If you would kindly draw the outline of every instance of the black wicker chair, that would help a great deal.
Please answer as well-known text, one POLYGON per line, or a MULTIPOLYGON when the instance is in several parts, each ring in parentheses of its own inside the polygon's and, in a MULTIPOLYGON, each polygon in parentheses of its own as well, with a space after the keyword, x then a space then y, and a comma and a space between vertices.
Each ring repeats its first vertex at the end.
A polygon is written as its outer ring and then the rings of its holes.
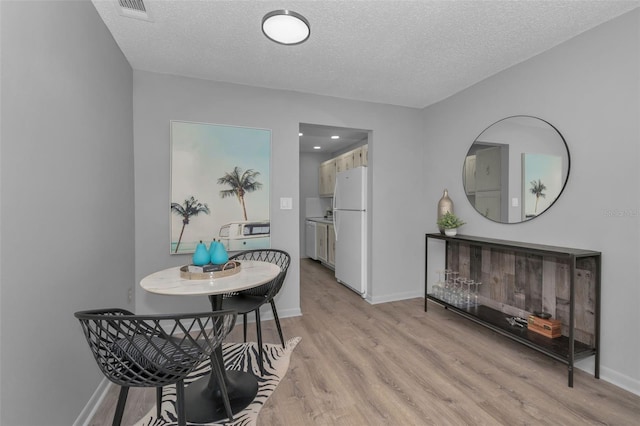
MULTIPOLYGON (((176 384, 178 425, 186 425, 184 402, 184 380, 190 372, 203 362, 211 362, 216 378, 222 377, 222 367, 212 354, 236 323, 237 312, 225 311, 186 314, 152 315, 137 315, 122 309, 102 309, 77 312, 73 315, 79 319, 86 338, 99 368, 110 381, 121 386, 119 397, 112 425, 120 425, 130 387, 156 387, 157 411, 159 419, 162 396, 162 386, 176 384)), ((218 380, 228 417, 233 419, 224 380, 218 380)))
POLYGON ((280 339, 283 347, 285 346, 284 339, 275 304, 274 298, 280 290, 285 280, 290 262, 290 255, 285 251, 273 249, 258 249, 240 252, 230 257, 230 260, 251 260, 268 262, 278 265, 282 271, 272 281, 257 287, 241 291, 223 295, 222 305, 223 309, 231 309, 243 315, 243 333, 245 343, 247 339, 247 314, 255 311, 257 337, 259 349, 260 370, 264 376, 262 337, 260 315, 260 309, 265 303, 270 303, 280 339))

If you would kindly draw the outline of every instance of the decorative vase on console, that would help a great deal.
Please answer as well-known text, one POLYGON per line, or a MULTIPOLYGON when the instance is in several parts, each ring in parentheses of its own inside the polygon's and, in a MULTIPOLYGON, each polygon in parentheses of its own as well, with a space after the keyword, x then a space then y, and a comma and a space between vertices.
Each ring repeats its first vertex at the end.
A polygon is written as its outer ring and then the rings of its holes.
POLYGON ((192 257, 192 261, 194 265, 199 266, 203 266, 210 263, 210 256, 205 244, 201 241, 197 244, 196 249, 192 257))
MULTIPOLYGON (((454 208, 452 200, 449 198, 447 189, 444 189, 443 195, 438 203, 438 211, 437 220, 439 220, 448 212, 454 214, 454 208)), ((439 229, 441 234, 445 234, 444 228, 440 227, 439 229)))

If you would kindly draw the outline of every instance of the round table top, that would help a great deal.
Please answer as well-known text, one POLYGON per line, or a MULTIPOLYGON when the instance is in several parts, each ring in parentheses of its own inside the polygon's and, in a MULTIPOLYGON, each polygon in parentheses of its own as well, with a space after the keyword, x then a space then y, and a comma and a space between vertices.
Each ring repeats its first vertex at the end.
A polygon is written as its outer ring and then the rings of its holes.
POLYGON ((146 291, 157 294, 168 295, 212 295, 229 293, 259 286, 274 279, 280 271, 280 267, 269 262, 242 260, 240 271, 236 274, 220 278, 197 280, 188 279, 180 277, 180 266, 159 271, 151 274, 141 280, 140 285, 146 291))

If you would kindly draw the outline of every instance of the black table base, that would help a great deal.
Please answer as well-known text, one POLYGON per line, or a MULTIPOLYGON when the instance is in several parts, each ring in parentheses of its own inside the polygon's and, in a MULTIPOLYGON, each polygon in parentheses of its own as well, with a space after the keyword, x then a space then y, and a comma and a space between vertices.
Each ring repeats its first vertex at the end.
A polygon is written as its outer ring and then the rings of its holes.
MULTIPOLYGON (((199 423, 209 423, 228 418, 221 393, 217 386, 213 387, 210 385, 217 381, 208 375, 193 382, 185 387, 185 409, 188 422, 199 423)), ((253 401, 257 394, 258 388, 257 378, 251 373, 239 371, 226 371, 226 382, 231 408, 234 415, 244 409, 253 401)))
MULTIPOLYGON (((212 364, 212 373, 197 380, 185 387, 185 408, 187 421, 194 423, 209 423, 228 418, 223 400, 222 394, 213 372, 214 371, 212 364)), ((232 370, 224 370, 222 347, 220 344, 213 353, 222 369, 232 411, 234 415, 248 406, 257 395, 258 385, 257 379, 252 373, 232 370)), ((212 311, 218 311, 222 309, 222 295, 209 295, 212 311)))

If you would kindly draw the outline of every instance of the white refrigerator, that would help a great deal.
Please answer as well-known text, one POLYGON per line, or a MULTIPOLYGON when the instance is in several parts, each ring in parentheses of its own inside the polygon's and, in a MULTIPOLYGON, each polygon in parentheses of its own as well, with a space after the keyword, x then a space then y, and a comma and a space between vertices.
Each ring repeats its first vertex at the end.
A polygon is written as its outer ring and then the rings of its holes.
POLYGON ((367 284, 367 181, 367 167, 358 167, 337 173, 333 202, 333 220, 336 239, 335 244, 335 276, 338 281, 358 293, 364 298, 366 294, 367 284))

